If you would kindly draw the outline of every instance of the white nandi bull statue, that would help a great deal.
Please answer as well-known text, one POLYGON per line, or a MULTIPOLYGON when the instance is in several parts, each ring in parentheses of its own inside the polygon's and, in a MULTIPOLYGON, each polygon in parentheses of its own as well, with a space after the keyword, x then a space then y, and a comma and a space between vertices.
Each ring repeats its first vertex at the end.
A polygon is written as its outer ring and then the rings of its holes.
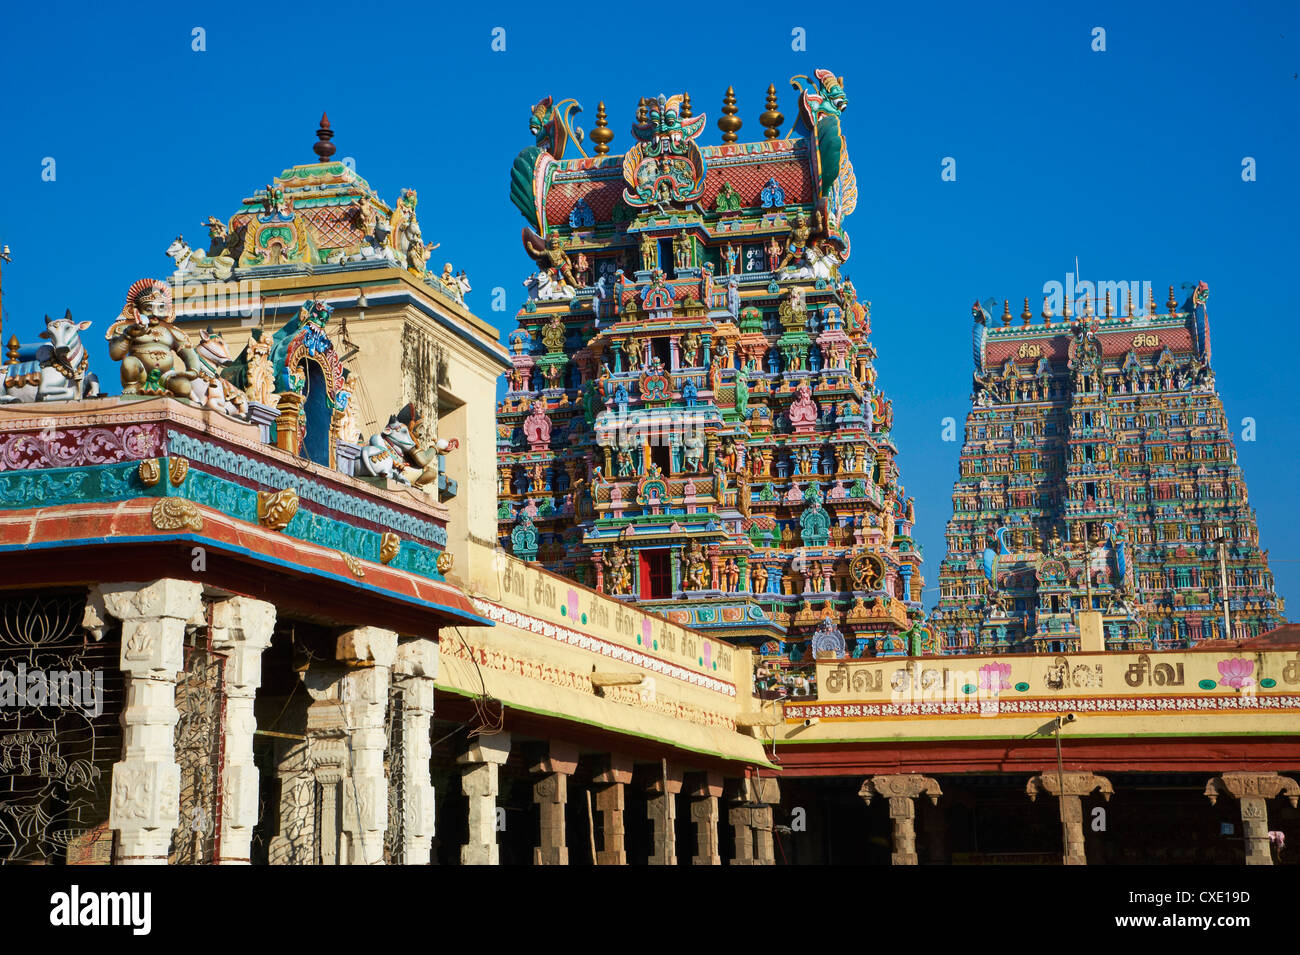
POLYGON ((361 451, 359 462, 361 474, 373 477, 390 477, 403 484, 420 486, 437 480, 437 462, 435 454, 421 448, 413 431, 419 430, 414 405, 408 404, 392 417, 380 433, 373 435, 361 451), (407 478, 403 471, 408 466, 421 472, 414 482, 407 478))
POLYGON ((197 278, 213 278, 224 281, 229 279, 235 264, 235 259, 229 256, 218 255, 210 257, 196 252, 190 248, 182 236, 177 236, 167 248, 166 253, 174 261, 176 273, 192 273, 197 278))
POLYGON ((200 365, 199 376, 193 380, 191 388, 191 399, 201 405, 234 417, 246 418, 248 410, 248 400, 243 391, 222 376, 222 372, 233 360, 221 334, 209 329, 200 332, 200 343, 196 351, 200 365))
POLYGON ((89 356, 78 334, 92 324, 88 321, 77 323, 73 319, 69 309, 63 318, 55 319, 45 316, 45 329, 39 336, 49 340, 46 344, 19 345, 18 358, 27 353, 29 360, 14 360, 4 367, 0 403, 33 402, 55 400, 77 400, 100 395, 98 377, 88 370, 89 356))

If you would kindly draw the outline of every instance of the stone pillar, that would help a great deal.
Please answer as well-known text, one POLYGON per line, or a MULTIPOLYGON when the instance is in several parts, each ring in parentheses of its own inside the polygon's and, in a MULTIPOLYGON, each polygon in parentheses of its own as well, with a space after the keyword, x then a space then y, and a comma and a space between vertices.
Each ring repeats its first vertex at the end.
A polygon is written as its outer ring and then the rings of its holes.
POLYGON ((457 762, 463 767, 461 778, 462 790, 469 800, 468 819, 468 841, 461 851, 461 863, 467 865, 499 865, 499 848, 496 842, 496 800, 499 782, 499 768, 508 758, 511 741, 510 733, 501 732, 496 734, 473 737, 469 748, 457 757, 457 762))
POLYGON ((652 831, 652 846, 649 865, 677 865, 676 842, 677 794, 681 792, 683 782, 681 770, 661 763, 637 766, 637 774, 647 796, 647 815, 652 831))
POLYGON ((893 848, 891 859, 892 865, 918 865, 918 859, 915 842, 915 810, 914 799, 921 795, 928 795, 933 805, 937 805, 938 800, 942 793, 938 783, 933 778, 918 774, 877 775, 863 782, 859 794, 868 806, 875 795, 888 798, 893 831, 893 848))
POLYGON ((222 797, 216 859, 217 864, 249 864, 252 834, 258 818, 259 773, 253 759, 253 741, 256 724, 254 705, 256 692, 261 683, 261 654, 271 643, 277 610, 272 603, 238 596, 214 603, 212 608, 211 643, 214 650, 225 654, 224 691, 226 699, 221 786, 222 797))
POLYGON ((1268 836, 1267 800, 1280 795, 1285 796, 1294 808, 1300 800, 1300 787, 1295 780, 1272 772, 1233 771, 1211 778, 1207 784, 1205 794, 1214 805, 1220 795, 1227 794, 1238 800, 1243 828, 1246 865, 1273 865, 1268 836))
POLYGON ((1083 817, 1081 798, 1098 789, 1107 801, 1113 793, 1113 787, 1107 778, 1084 771, 1069 771, 1061 773, 1054 769, 1049 769, 1029 780, 1026 791, 1033 802, 1041 791, 1058 797, 1062 821, 1063 839, 1063 865, 1087 865, 1082 821, 1083 817))
POLYGON ((720 819, 719 798, 723 792, 723 784, 720 774, 702 772, 688 774, 685 780, 686 789, 691 801, 690 806, 691 818, 696 827, 696 838, 697 850, 691 861, 692 865, 721 865, 718 828, 720 819))
POLYGON ((632 781, 632 764, 630 759, 614 755, 601 759, 592 778, 596 811, 601 815, 602 849, 596 853, 596 865, 626 865, 625 832, 623 815, 625 807, 625 786, 632 781))
POLYGON ((533 785, 533 802, 539 806, 540 824, 540 844, 534 850, 534 865, 569 865, 569 853, 566 838, 565 814, 569 777, 576 771, 578 760, 577 748, 567 744, 552 742, 539 745, 530 756, 530 772, 537 776, 533 785))
POLYGON ((401 691, 400 734, 401 745, 400 778, 396 782, 402 823, 400 844, 401 862, 408 865, 429 865, 431 860, 432 839, 435 831, 435 795, 430 772, 431 748, 431 723, 434 711, 434 683, 438 672, 439 654, 437 642, 423 637, 399 641, 394 670, 394 681, 401 691))
POLYGON ((733 827, 735 843, 735 855, 731 865, 774 865, 774 854, 772 806, 779 801, 779 790, 776 778, 759 777, 742 780, 734 790, 733 801, 740 803, 729 810, 729 821, 733 827))
POLYGON ((306 713, 306 746, 305 763, 311 773, 313 796, 318 792, 319 804, 319 830, 313 819, 297 829, 297 834, 311 840, 301 849, 308 852, 313 863, 330 866, 340 864, 340 845, 341 837, 339 792, 348 774, 347 724, 342 699, 343 669, 335 666, 312 665, 302 676, 308 694, 312 701, 306 713))
POLYGON ((388 784, 383 763, 388 744, 386 722, 392 667, 396 659, 397 633, 374 627, 361 627, 342 634, 337 641, 336 658, 348 667, 341 684, 341 697, 349 743, 348 777, 342 787, 343 828, 347 836, 345 862, 351 865, 384 865, 384 838, 388 821, 388 784))
POLYGON ((315 814, 316 782, 309 756, 309 746, 306 741, 276 740, 277 761, 276 770, 280 782, 279 833, 270 840, 268 854, 271 865, 315 865, 315 814))
POLYGON ((162 579, 146 584, 103 585, 95 589, 91 599, 101 601, 107 612, 121 620, 120 668, 125 672, 122 760, 113 765, 108 827, 119 832, 115 865, 167 864, 171 836, 179 821, 180 769, 175 759, 174 734, 179 715, 174 705, 177 674, 183 670, 183 645, 186 623, 202 620, 202 586, 196 582, 162 579))

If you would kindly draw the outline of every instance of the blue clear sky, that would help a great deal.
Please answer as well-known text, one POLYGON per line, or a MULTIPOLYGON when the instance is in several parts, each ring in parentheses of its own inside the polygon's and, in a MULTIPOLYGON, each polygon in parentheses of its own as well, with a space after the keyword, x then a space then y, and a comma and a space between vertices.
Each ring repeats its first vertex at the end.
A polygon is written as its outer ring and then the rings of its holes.
POLYGON ((848 272, 872 307, 881 384, 894 401, 904 484, 914 497, 929 586, 935 584, 959 446, 941 441, 943 417, 964 418, 970 385, 969 305, 992 296, 1040 306, 1044 282, 1063 281, 1078 257, 1084 279, 1151 281, 1159 292, 1201 279, 1209 283, 1214 367, 1282 596, 1300 600, 1300 523, 1294 501, 1300 417, 1296 399, 1296 321, 1284 299, 1299 258, 1300 142, 1300 4, 1102 3, 1004 6, 928 3, 860 11, 855 3, 650 6, 638 17, 631 5, 440 4, 272 5, 22 4, 6 10, 0 35, 3 194, 0 235, 15 257, 4 269, 5 333, 33 340, 45 311, 92 320, 100 377, 117 390, 101 339, 132 280, 170 271, 162 250, 179 231, 202 247, 208 214, 226 219, 243 199, 288 165, 309 161, 317 119, 328 108, 340 151, 390 202, 404 186, 418 188, 423 235, 474 282, 469 304, 508 333, 530 265, 518 240, 522 220, 507 198, 510 160, 528 142, 527 109, 544 95, 576 97, 586 108, 578 123, 591 128, 598 99, 606 100, 617 153, 626 148, 637 97, 685 89, 710 120, 703 142, 719 142, 715 121, 725 86, 735 84, 746 138, 759 138, 763 91, 775 82, 787 117, 795 112, 787 77, 822 66, 844 75, 851 103, 843 122, 860 188, 848 272), (491 289, 507 289, 509 311, 490 312, 491 289), (956 158, 956 182, 940 179, 942 158, 956 158), (1243 157, 1257 162, 1257 182, 1242 182, 1243 157), (55 158, 56 181, 41 181, 43 158, 55 158), (194 27, 205 29, 206 52, 191 50, 194 27), (505 52, 491 50, 494 27, 505 28, 505 52), (1245 417, 1256 421, 1256 440, 1240 440, 1245 417), (791 49, 794 28, 806 31, 806 52, 791 49), (1105 52, 1092 50, 1095 27, 1105 29, 1105 52))

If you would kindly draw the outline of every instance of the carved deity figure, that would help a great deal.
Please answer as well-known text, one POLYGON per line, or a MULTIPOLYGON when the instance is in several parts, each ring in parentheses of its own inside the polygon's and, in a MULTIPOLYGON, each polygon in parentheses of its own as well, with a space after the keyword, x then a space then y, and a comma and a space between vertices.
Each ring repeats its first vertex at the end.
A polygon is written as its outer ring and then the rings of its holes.
POLYGON ((796 264, 801 263, 808 245, 809 238, 816 229, 820 220, 819 214, 815 213, 811 223, 807 218, 804 213, 800 212, 791 228, 787 241, 785 254, 777 268, 784 268, 792 262, 796 264))
POLYGON ((735 246, 731 242, 727 242, 724 246, 723 251, 723 266, 724 270, 723 274, 729 276, 734 275, 736 271, 736 264, 738 256, 738 252, 735 246))
POLYGON ((699 347, 699 338, 697 334, 693 332, 688 332, 681 337, 680 346, 683 363, 683 367, 696 367, 696 357, 699 347))
POLYGON ((199 377, 200 361, 187 336, 172 325, 173 309, 171 289, 164 281, 143 278, 131 286, 119 319, 106 331, 111 359, 121 362, 121 377, 124 394, 153 395, 171 394, 183 398, 191 397, 193 379, 199 377))
POLYGON ((643 234, 640 241, 640 248, 642 263, 642 270, 649 271, 655 269, 658 264, 657 257, 658 257, 656 240, 650 234, 643 234))
POLYGON ((687 583, 687 589, 696 590, 703 590, 709 587, 709 570, 707 558, 700 543, 697 539, 692 539, 683 557, 684 569, 684 576, 687 583))
POLYGON ((632 580, 628 556, 626 549, 614 544, 610 549, 602 554, 600 558, 605 566, 604 575, 607 592, 613 595, 623 595, 631 593, 632 580))

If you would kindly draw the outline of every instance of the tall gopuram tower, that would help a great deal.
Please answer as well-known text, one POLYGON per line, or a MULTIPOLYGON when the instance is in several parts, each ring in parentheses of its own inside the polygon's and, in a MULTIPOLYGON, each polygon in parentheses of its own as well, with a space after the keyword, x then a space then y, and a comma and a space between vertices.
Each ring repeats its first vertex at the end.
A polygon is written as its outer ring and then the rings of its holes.
POLYGON ((509 342, 513 364, 498 415, 499 531, 505 549, 603 591, 664 613, 671 620, 803 660, 815 650, 838 655, 904 652, 903 633, 921 618, 921 555, 912 540, 913 506, 899 482, 890 403, 877 387, 868 308, 841 270, 851 247, 843 222, 856 205, 856 184, 839 121, 847 101, 840 78, 823 70, 791 80, 799 95, 797 120, 785 137, 774 87, 769 86, 761 141, 740 144, 734 92, 728 89, 719 122, 722 145, 700 145, 707 118, 693 113, 689 94, 641 99, 627 153, 615 156, 602 102, 587 155, 570 120, 578 104, 548 98, 534 107, 530 127, 537 141, 514 160, 510 195, 527 220, 523 246, 538 264, 509 342))
POLYGON ((946 535, 948 549, 939 573, 941 599, 930 621, 948 653, 1053 652, 1081 649, 1080 611, 1099 613, 1105 650, 1173 649, 1225 636, 1225 614, 1234 638, 1250 637, 1283 623, 1284 604, 1276 595, 1226 417, 1211 371, 1207 284, 1200 283, 1180 308, 1171 288, 1163 314, 1148 292, 1146 309, 1134 312, 1132 290, 1120 315, 1107 287, 1103 305, 1085 298, 1077 317, 1066 297, 1059 317, 1045 300, 1041 324, 1034 323, 1027 300, 1017 325, 1006 301, 998 327, 978 303, 973 309, 974 391, 946 535))

